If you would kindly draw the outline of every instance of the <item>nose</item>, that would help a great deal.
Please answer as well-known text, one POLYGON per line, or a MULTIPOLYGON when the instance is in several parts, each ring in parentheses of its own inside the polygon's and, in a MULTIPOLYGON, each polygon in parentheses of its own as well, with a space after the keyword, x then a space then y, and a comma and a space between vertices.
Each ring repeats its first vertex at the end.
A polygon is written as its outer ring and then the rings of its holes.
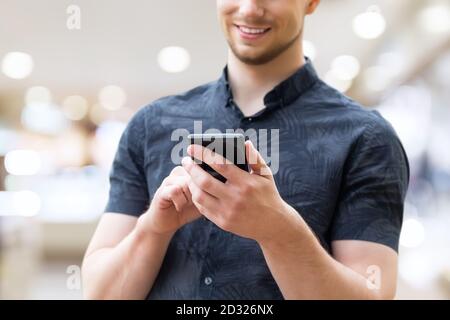
POLYGON ((240 4, 239 11, 240 15, 245 18, 261 18, 264 14, 264 9, 261 5, 260 2, 262 1, 258 0, 242 0, 240 4))

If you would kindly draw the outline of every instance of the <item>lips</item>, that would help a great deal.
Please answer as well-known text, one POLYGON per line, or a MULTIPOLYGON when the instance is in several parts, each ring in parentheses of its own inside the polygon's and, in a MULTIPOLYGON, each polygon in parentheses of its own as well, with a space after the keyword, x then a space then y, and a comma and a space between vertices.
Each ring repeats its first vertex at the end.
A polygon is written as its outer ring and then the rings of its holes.
POLYGON ((248 40, 255 40, 261 38, 270 31, 271 27, 253 27, 241 25, 235 25, 241 37, 248 40))

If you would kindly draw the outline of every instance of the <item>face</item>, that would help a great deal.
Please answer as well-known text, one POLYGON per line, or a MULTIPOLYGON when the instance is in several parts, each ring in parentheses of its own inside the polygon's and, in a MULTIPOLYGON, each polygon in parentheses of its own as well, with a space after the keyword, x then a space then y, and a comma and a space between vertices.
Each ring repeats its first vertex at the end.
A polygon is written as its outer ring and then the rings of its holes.
POLYGON ((241 61, 247 64, 257 65, 264 64, 272 60, 288 49, 292 46, 300 42, 303 28, 303 24, 305 15, 312 13, 320 0, 217 0, 217 8, 218 18, 229 46, 235 56, 241 61))

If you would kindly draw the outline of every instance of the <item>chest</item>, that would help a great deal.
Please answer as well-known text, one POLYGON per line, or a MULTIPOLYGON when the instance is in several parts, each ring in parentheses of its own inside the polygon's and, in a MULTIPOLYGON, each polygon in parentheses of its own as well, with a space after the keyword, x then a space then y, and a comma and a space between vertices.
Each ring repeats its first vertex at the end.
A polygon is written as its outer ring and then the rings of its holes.
POLYGON ((229 118, 222 121, 207 118, 199 123, 192 119, 185 120, 172 127, 166 125, 164 130, 158 134, 156 139, 148 144, 145 170, 147 177, 149 194, 151 199, 163 180, 175 166, 180 165, 182 157, 186 155, 185 150, 187 146, 186 135, 193 132, 203 132, 213 129, 224 133, 231 129, 242 133, 256 145, 259 151, 272 170, 278 191, 283 199, 298 211, 317 233, 323 233, 329 226, 340 190, 343 170, 350 142, 342 137, 342 133, 328 126, 312 122, 298 121, 291 118, 281 123, 275 122, 257 122, 244 124, 237 122, 233 123, 229 118))

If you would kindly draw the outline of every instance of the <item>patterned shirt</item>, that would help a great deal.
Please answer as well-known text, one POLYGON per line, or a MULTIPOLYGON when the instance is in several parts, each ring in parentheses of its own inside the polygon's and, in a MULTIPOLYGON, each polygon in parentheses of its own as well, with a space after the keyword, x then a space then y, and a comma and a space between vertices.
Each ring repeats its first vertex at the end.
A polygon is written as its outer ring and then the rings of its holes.
MULTIPOLYGON (((391 125, 376 111, 367 109, 327 85, 319 79, 311 62, 307 60, 306 64, 264 96, 264 109, 253 116, 245 116, 234 101, 227 79, 227 67, 219 79, 181 94, 162 98, 140 109, 131 120, 121 138, 110 176, 110 197, 105 211, 133 215, 137 217, 145 211, 161 182, 179 162, 173 161, 173 152, 188 133, 193 133, 200 122, 203 132, 213 128, 219 132, 240 131, 253 141, 257 141, 258 150, 266 157, 274 173, 274 178, 281 197, 299 212, 326 250, 330 253, 331 242, 337 240, 359 240, 375 242, 397 250, 403 215, 403 204, 409 180, 409 165, 403 147, 391 125), (173 138, 180 129, 182 133, 178 139, 173 138)), ((200 218, 179 229, 172 238, 157 278, 148 295, 148 299, 283 299, 282 295, 267 265, 260 247, 255 241, 224 231, 205 218, 200 218)))

